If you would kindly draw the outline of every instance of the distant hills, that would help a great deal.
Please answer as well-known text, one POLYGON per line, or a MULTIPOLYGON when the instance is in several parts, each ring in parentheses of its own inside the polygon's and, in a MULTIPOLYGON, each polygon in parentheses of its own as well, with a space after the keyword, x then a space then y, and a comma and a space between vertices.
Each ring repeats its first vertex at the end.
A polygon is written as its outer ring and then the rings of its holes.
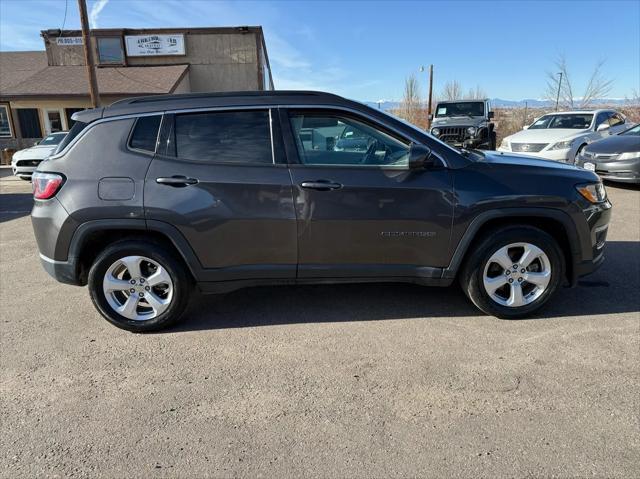
MULTIPOLYGON (((531 108, 541 108, 554 106, 554 102, 548 100, 534 99, 512 100, 507 100, 498 98, 490 99, 492 106, 499 108, 524 108, 525 104, 531 108)), ((379 102, 371 101, 365 101, 364 103, 374 108, 379 108, 385 111, 397 109, 400 105, 400 101, 394 100, 380 100, 379 102)), ((600 98, 602 99, 597 99, 592 102, 593 105, 623 105, 628 104, 628 100, 617 98, 600 98)))

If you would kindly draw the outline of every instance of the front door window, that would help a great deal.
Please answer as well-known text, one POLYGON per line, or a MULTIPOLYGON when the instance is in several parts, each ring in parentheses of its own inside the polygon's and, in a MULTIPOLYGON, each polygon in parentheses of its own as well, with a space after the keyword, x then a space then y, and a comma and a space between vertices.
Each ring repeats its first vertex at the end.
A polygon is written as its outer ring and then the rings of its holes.
POLYGON ((327 113, 310 113, 294 113, 290 116, 292 129, 297 145, 300 162, 305 165, 362 166, 408 167, 409 149, 409 144, 399 140, 384 132, 361 121, 344 116, 327 113))

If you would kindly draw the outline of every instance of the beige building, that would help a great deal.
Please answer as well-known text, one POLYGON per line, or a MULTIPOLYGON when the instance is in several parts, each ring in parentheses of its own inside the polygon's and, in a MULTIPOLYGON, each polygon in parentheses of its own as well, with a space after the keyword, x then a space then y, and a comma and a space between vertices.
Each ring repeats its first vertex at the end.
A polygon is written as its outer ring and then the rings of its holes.
MULTIPOLYGON (((153 29, 97 29, 91 31, 91 47, 93 52, 101 104, 105 105, 122 98, 141 95, 212 91, 269 90, 274 88, 262 27, 224 27, 220 28, 153 29)), ((48 30, 41 32, 45 50, 25 52, 0 52, 0 148, 24 148, 51 132, 68 130, 72 125, 71 115, 76 111, 90 107, 89 92, 81 32, 74 30, 48 30)))

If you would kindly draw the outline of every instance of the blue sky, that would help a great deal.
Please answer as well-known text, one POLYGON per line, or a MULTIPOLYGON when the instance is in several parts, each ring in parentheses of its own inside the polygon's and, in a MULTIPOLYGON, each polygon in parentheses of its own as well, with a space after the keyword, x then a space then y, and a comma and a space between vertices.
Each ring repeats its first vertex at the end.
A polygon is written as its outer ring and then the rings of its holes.
MULTIPOLYGON (((559 54, 564 54, 569 64, 576 95, 580 95, 595 64, 604 58, 604 74, 614 81, 609 97, 625 98, 640 90, 640 1, 461 1, 417 1, 413 2, 371 1, 272 1, 246 2, 203 0, 86 0, 93 27, 151 27, 260 25, 264 27, 268 51, 277 88, 305 88, 326 90, 360 100, 397 99, 401 97, 405 77, 414 71, 419 76, 424 93, 427 76, 418 72, 420 65, 435 64, 435 91, 448 80, 459 80, 465 90, 479 86, 491 97, 507 99, 540 98, 545 90, 545 71, 554 71, 553 63, 559 54)), ((63 27, 65 0, 0 0, 0 51, 44 49, 39 30, 63 27)), ((69 0, 65 28, 80 28, 76 0, 69 0)))

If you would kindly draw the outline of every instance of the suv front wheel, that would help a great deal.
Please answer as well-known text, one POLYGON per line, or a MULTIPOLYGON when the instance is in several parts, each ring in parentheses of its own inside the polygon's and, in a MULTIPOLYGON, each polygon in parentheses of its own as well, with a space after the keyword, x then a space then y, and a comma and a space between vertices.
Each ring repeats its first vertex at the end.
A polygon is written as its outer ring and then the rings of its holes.
POLYGON ((511 319, 526 317, 543 306, 557 290, 564 275, 564 261, 563 254, 556 240, 544 231, 531 227, 520 226, 500 229, 485 237, 469 256, 460 276, 461 286, 472 302, 483 312, 500 318, 511 319))
POLYGON ((159 244, 136 240, 125 240, 110 245, 96 258, 89 272, 88 284, 92 301, 100 313, 111 323, 120 328, 135 332, 148 332, 165 328, 177 322, 186 308, 191 287, 190 282, 183 265, 159 244))

